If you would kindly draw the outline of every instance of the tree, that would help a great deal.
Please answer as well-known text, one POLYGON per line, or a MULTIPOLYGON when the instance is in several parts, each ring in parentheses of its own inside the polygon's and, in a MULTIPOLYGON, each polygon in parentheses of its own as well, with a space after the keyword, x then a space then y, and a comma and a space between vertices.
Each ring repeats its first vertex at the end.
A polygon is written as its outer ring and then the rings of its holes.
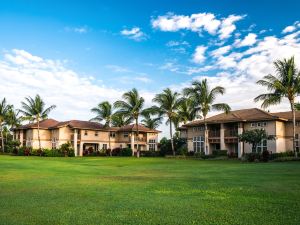
POLYGON ((171 147, 174 156, 175 154, 174 144, 173 137, 172 124, 176 118, 177 114, 176 113, 177 108, 179 104, 179 98, 180 94, 178 92, 174 92, 170 89, 168 88, 162 91, 162 93, 158 94, 154 97, 153 102, 157 103, 159 105, 157 106, 153 106, 152 109, 157 112, 158 115, 167 117, 167 121, 166 124, 169 124, 170 131, 171 147))
POLYGON ((45 103, 39 95, 36 95, 35 98, 30 97, 26 97, 24 102, 21 102, 22 107, 23 108, 19 110, 24 116, 25 120, 33 121, 37 123, 38 136, 39 148, 41 151, 40 131, 40 121, 44 119, 48 118, 49 113, 54 109, 57 107, 54 105, 49 106, 51 107, 46 108, 45 103))
POLYGON ((274 138, 274 136, 270 135, 268 135, 266 131, 263 129, 254 129, 252 130, 247 130, 245 131, 241 134, 238 137, 240 141, 248 143, 252 145, 252 151, 255 150, 256 150, 258 144, 262 142, 264 140, 273 140, 274 138))
MULTIPOLYGON (((133 88, 132 90, 125 93, 122 95, 123 100, 117 101, 114 103, 114 107, 118 109, 118 112, 126 117, 130 118, 135 121, 136 128, 137 144, 137 156, 138 158, 140 153, 139 144, 139 128, 138 126, 139 118, 143 111, 144 103, 144 98, 140 97, 139 93, 138 93, 137 89, 133 88)), ((134 149, 134 146, 132 146, 132 149, 134 149)))
POLYGON ((19 111, 14 109, 14 107, 12 106, 10 107, 9 108, 9 109, 7 113, 6 121, 6 125, 7 125, 11 128, 15 128, 21 125, 21 122, 23 118, 19 116, 19 111))
POLYGON ((257 84, 261 85, 266 87, 269 92, 258 96, 254 100, 255 102, 262 101, 262 108, 266 108, 272 105, 276 105, 281 103, 284 98, 288 99, 292 115, 293 125, 293 150, 297 158, 295 142, 295 128, 296 124, 295 113, 295 98, 299 95, 300 91, 300 73, 297 69, 294 60, 294 56, 289 59, 278 60, 274 62, 274 65, 276 73, 275 75, 270 74, 265 76, 261 80, 257 81, 257 84))
MULTIPOLYGON (((108 128, 111 126, 112 118, 113 117, 112 106, 108 101, 105 101, 98 104, 97 107, 92 108, 91 111, 92 112, 96 114, 96 117, 93 118, 89 121, 96 121, 100 122, 104 120, 105 122, 104 126, 108 128)), ((111 132, 109 132, 109 149, 111 149, 111 132)))
POLYGON ((196 106, 197 111, 201 112, 203 119, 205 127, 205 152, 207 152, 208 148, 208 142, 207 138, 208 136, 207 121, 206 123, 207 114, 212 110, 223 111, 227 114, 231 109, 229 105, 225 103, 214 103, 218 95, 223 95, 225 92, 225 88, 220 86, 217 86, 211 89, 208 85, 207 80, 208 79, 204 79, 201 81, 196 81, 192 82, 192 87, 186 88, 183 91, 184 95, 190 98, 191 102, 192 100, 196 106))
POLYGON ((132 122, 132 118, 128 117, 127 118, 124 114, 120 113, 117 113, 117 112, 112 115, 112 126, 116 127, 120 127, 128 125, 132 122))
POLYGON ((192 101, 192 99, 186 98, 184 97, 180 99, 178 107, 177 112, 179 119, 180 122, 183 122, 183 124, 187 124, 186 123, 194 120, 197 116, 197 111, 196 102, 192 101))
POLYGON ((154 118, 152 117, 151 116, 151 112, 146 112, 144 113, 143 114, 143 120, 141 121, 144 126, 150 129, 154 129, 158 128, 161 123, 162 117, 159 116, 154 118))
POLYGON ((3 153, 4 151, 4 143, 3 128, 5 121, 6 123, 7 114, 11 106, 7 104, 5 97, 1 102, 0 105, 0 125, 1 139, 1 143, 3 153))

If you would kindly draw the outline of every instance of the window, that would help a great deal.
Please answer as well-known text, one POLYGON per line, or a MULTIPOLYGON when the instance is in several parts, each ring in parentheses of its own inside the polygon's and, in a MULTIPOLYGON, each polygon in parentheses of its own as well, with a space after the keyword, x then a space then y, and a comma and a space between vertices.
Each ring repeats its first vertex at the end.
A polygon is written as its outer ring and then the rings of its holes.
POLYGON ((255 152, 259 153, 263 151, 266 151, 267 149, 267 140, 262 140, 257 146, 255 151, 253 148, 253 152, 255 152))
POLYGON ((110 132, 110 137, 115 138, 115 132, 110 132))
POLYGON ((124 138, 130 137, 129 136, 128 132, 124 132, 123 134, 124 138))
POLYGON ((296 121, 296 126, 300 126, 300 121, 296 121))
POLYGON ((84 131, 84 135, 87 136, 88 134, 88 132, 86 131, 84 131))
POLYGON ((151 151, 155 151, 156 145, 156 140, 154 139, 149 139, 149 150, 151 151))
POLYGON ((103 144, 103 150, 107 150, 107 144, 103 144))
POLYGON ((259 122, 255 123, 251 123, 251 127, 266 127, 267 126, 267 122, 259 122))
POLYGON ((95 131, 95 136, 98 136, 98 131, 95 131))
POLYGON ((193 137, 193 146, 194 152, 204 152, 204 136, 196 136, 198 137, 193 137))
POLYGON ((193 127, 193 130, 194 132, 201 131, 205 130, 205 127, 204 126, 201 126, 197 127, 193 127))

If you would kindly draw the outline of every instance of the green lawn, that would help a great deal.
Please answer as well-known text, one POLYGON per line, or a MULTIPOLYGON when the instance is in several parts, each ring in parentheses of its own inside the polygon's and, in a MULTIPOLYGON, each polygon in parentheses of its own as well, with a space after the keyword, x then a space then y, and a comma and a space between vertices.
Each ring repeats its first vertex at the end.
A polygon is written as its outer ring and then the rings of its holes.
POLYGON ((241 163, 237 161, 215 161, 181 160, 156 158, 60 158, 21 157, 5 156, 0 156, 0 224, 36 224, 40 225, 75 224, 261 224, 300 224, 300 162, 278 163, 241 163))

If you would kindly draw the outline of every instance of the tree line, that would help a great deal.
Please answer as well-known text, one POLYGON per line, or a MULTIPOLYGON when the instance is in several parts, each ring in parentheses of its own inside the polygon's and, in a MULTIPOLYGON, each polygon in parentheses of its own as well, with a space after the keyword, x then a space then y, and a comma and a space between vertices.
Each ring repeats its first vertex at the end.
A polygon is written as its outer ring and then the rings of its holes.
MULTIPOLYGON (((112 103, 105 101, 100 103, 95 107, 91 109, 91 112, 97 114, 90 121, 104 122, 105 127, 117 126, 118 127, 127 125, 133 122, 136 126, 136 136, 139 137, 139 121, 145 126, 151 129, 156 129, 162 122, 164 117, 169 128, 172 150, 173 154, 175 154, 173 139, 173 130, 178 128, 180 124, 185 124, 197 118, 203 118, 206 133, 208 132, 206 120, 208 113, 212 110, 223 111, 227 114, 231 109, 227 103, 216 103, 217 96, 225 94, 225 88, 221 86, 211 87, 208 83, 207 78, 199 81, 193 81, 189 87, 183 89, 181 93, 167 88, 153 98, 153 106, 145 108, 145 100, 135 88, 123 94, 122 99, 112 103)), ((295 111, 300 108, 300 104, 296 103, 296 98, 300 93, 300 73, 295 64, 294 56, 288 59, 274 61, 275 75, 270 74, 265 76, 260 80, 256 83, 266 87, 268 92, 257 96, 254 100, 255 102, 262 101, 261 107, 265 109, 270 106, 280 104, 283 99, 288 99, 292 113, 293 123, 293 149, 295 152, 295 126, 296 124, 295 111)), ((0 126, 2 145, 2 149, 4 152, 4 139, 3 133, 7 127, 12 128, 17 127, 21 122, 25 120, 37 123, 39 146, 41 148, 39 132, 39 124, 41 120, 47 118, 49 114, 56 106, 46 107, 45 103, 38 94, 34 98, 28 97, 21 103, 22 109, 14 109, 14 105, 9 105, 4 97, 0 105, 0 126)), ((137 154, 139 157, 139 143, 137 137, 137 154)), ((204 144, 207 145, 207 139, 204 144)))

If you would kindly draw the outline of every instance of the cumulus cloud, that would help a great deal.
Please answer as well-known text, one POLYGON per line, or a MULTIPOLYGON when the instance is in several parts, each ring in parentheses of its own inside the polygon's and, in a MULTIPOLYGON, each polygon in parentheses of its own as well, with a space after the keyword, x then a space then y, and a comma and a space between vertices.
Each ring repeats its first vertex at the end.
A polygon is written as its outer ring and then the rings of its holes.
POLYGON ((195 32, 202 33, 200 32, 205 31, 212 35, 219 34, 220 39, 225 39, 231 36, 231 34, 237 27, 233 24, 245 16, 235 15, 230 15, 226 18, 222 18, 218 19, 214 14, 210 13, 203 13, 193 14, 189 16, 183 15, 177 15, 172 13, 168 13, 168 14, 160 16, 153 18, 151 22, 153 28, 158 29, 162 31, 169 32, 175 32, 181 30, 189 30, 195 32))
POLYGON ((219 48, 212 51, 211 54, 213 57, 219 57, 227 53, 231 50, 231 46, 229 45, 225 46, 219 48))
POLYGON ((242 39, 237 39, 235 42, 235 46, 239 47, 250 46, 254 45, 257 41, 257 35, 253 33, 249 33, 248 35, 243 38, 245 39, 240 40, 242 39))
POLYGON ((122 35, 130 39, 137 41, 141 41, 146 39, 147 37, 147 36, 144 32, 143 33, 139 27, 134 27, 130 29, 124 29, 121 31, 121 35, 122 35))
POLYGON ((193 62, 198 63, 199 63, 199 64, 204 62, 206 58, 205 56, 205 52, 207 48, 208 47, 206 47, 202 45, 201 46, 197 46, 195 50, 195 52, 193 56, 193 62))
MULTIPOLYGON (((94 76, 83 76, 70 69, 68 69, 63 61, 58 60, 46 59, 32 54, 23 50, 15 49, 5 53, 3 58, 0 62, 0 94, 1 98, 6 97, 9 103, 13 104, 17 107, 20 107, 20 102, 27 96, 34 96, 39 93, 48 105, 53 104, 58 106, 49 116, 59 120, 82 119, 86 120, 91 118, 90 109, 101 101, 107 100, 112 102, 120 98, 122 94, 126 90, 111 88, 96 80, 94 76)), ((141 90, 148 106, 151 104, 153 93, 141 90)), ((148 82, 147 77, 142 75, 134 78, 148 82)))

